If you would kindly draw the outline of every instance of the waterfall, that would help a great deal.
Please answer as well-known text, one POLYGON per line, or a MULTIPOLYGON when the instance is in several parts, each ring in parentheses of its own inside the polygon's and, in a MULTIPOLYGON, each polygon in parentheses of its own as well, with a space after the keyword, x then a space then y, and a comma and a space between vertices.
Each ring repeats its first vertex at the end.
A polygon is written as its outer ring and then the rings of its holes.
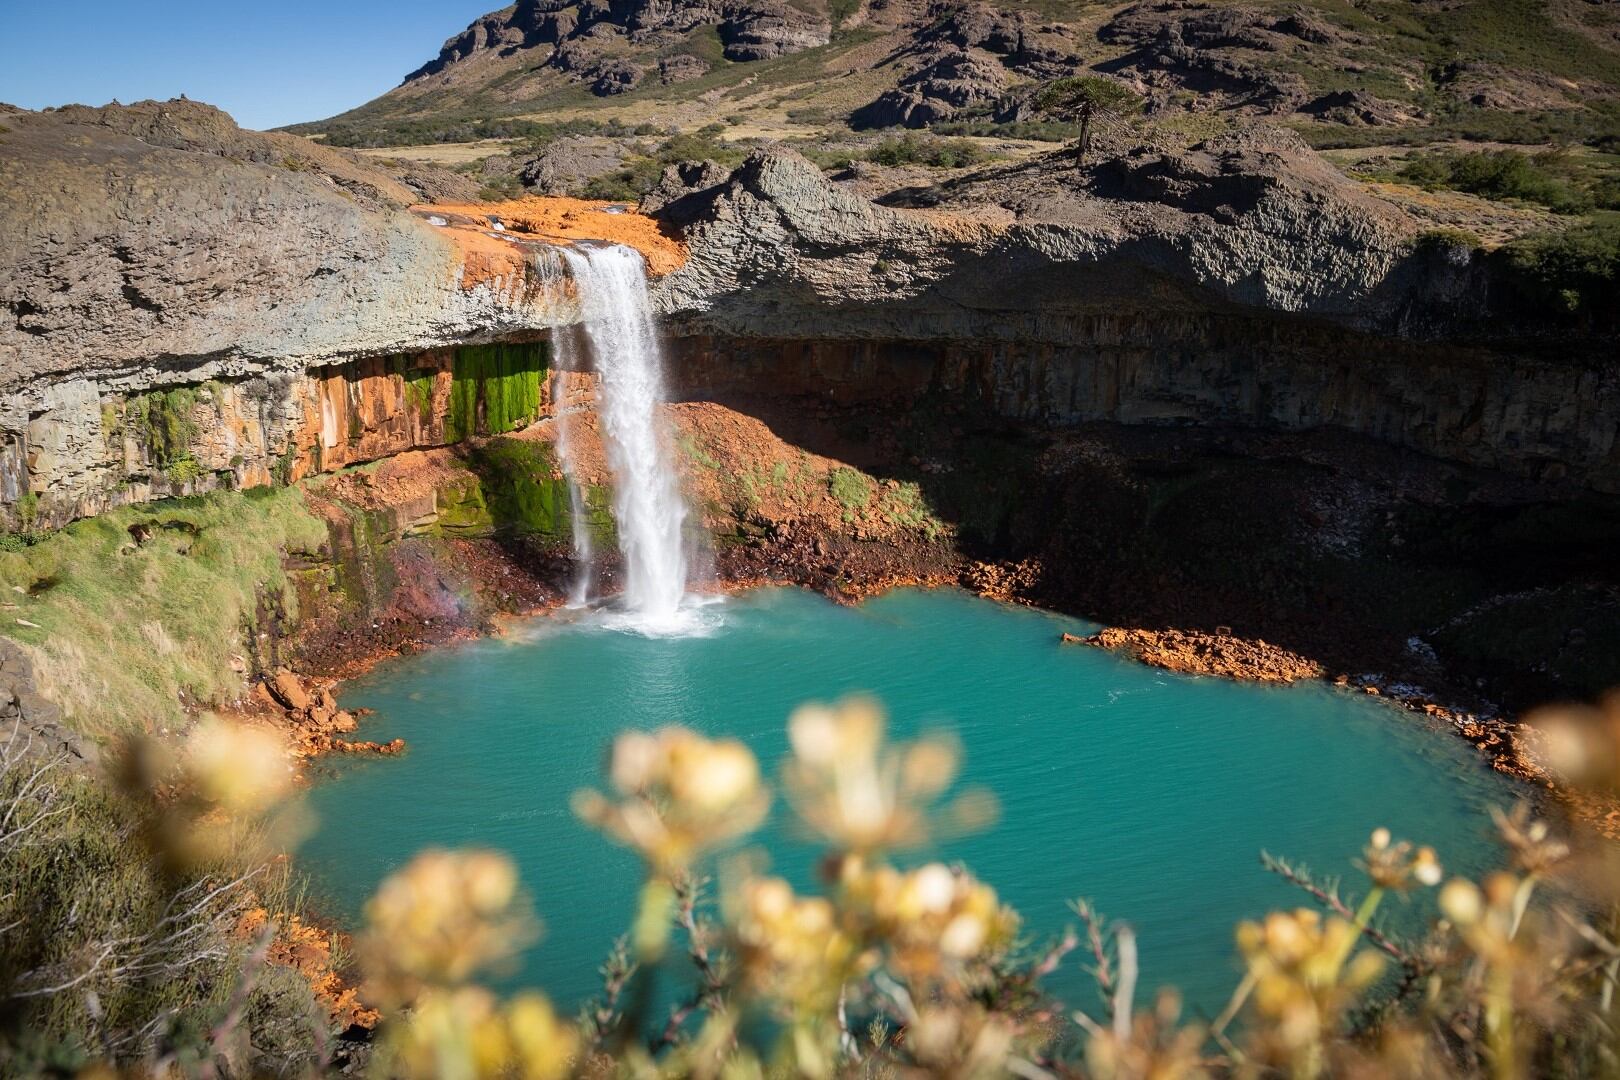
POLYGON ((574 413, 566 407, 568 375, 579 370, 577 346, 572 328, 560 328, 553 336, 557 370, 553 380, 552 401, 558 404, 555 420, 557 434, 556 447, 563 468, 569 499, 575 569, 574 579, 570 587, 569 607, 583 607, 589 602, 594 568, 594 548, 584 487, 579 478, 573 438, 574 413))
POLYGON ((598 408, 606 453, 613 476, 613 506, 625 569, 624 607, 638 628, 657 632, 677 628, 687 581, 687 556, 683 540, 683 524, 688 514, 670 457, 671 443, 660 407, 665 399, 662 350, 648 296, 644 263, 638 252, 626 246, 572 246, 559 252, 576 284, 582 323, 600 381, 598 408))

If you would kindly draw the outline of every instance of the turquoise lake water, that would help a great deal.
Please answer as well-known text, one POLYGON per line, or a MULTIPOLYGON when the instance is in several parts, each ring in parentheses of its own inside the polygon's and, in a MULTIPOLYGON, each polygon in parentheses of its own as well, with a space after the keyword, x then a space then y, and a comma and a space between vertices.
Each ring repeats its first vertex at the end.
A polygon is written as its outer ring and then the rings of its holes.
MULTIPOLYGON (((1260 869, 1261 849, 1288 856, 1361 890, 1352 862, 1375 825, 1437 847, 1449 871, 1476 872, 1491 858, 1486 807, 1510 803, 1516 792, 1461 740, 1361 696, 1317 685, 1267 688, 1165 674, 1090 648, 1059 645, 1060 633, 1093 630, 1087 623, 948 591, 899 591, 850 610, 799 590, 765 589, 729 599, 706 613, 718 624, 709 636, 651 639, 561 617, 532 620, 511 636, 392 661, 345 687, 342 704, 374 708, 359 737, 408 740, 404 758, 324 762, 310 800, 324 825, 298 852, 321 897, 352 924, 374 886, 423 846, 486 846, 514 856, 547 930, 508 987, 538 985, 569 1009, 597 990, 596 969, 630 916, 640 871, 635 858, 575 821, 567 803, 576 787, 596 784, 613 733, 674 723, 746 739, 771 775, 786 750, 785 720, 795 704, 872 691, 889 707, 894 735, 949 728, 965 748, 963 782, 991 787, 1001 801, 1001 819, 987 831, 900 859, 961 861, 1019 909, 1031 934, 1053 934, 1071 920, 1065 901, 1088 896, 1107 916, 1130 921, 1139 936, 1143 988, 1177 984, 1195 1008, 1217 1011, 1237 980, 1231 929, 1237 920, 1308 900, 1260 869)), ((809 889, 818 849, 793 828, 779 798, 769 823, 749 841, 768 854, 770 869, 809 889)), ((1096 1004, 1090 977, 1073 961, 1046 984, 1079 1008, 1096 1004)), ((1421 901, 1387 908, 1397 921, 1426 915, 1421 901)))

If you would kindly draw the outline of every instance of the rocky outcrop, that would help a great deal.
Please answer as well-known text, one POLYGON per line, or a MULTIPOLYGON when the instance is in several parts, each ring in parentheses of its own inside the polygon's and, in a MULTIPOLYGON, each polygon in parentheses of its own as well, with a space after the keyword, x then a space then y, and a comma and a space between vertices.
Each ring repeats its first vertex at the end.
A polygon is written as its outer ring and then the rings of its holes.
POLYGON ((1306 79, 1281 64, 1259 58, 1283 55, 1308 62, 1322 63, 1346 46, 1358 43, 1355 36, 1308 11, 1243 5, 1214 4, 1199 0, 1147 0, 1120 13, 1098 31, 1098 39, 1125 53, 1108 68, 1135 78, 1151 93, 1161 95, 1180 90, 1209 95, 1223 107, 1268 114, 1293 112, 1308 100, 1306 79))
POLYGON ((1096 165, 1080 176, 1063 160, 993 171, 935 196, 933 210, 875 206, 829 183, 812 165, 783 150, 758 153, 726 181, 669 201, 660 212, 690 240, 690 261, 659 284, 655 295, 676 326, 693 336, 692 356, 719 353, 726 360, 688 372, 694 386, 764 375, 780 386, 812 382, 858 395, 863 388, 952 389, 1022 421, 1063 425, 1104 418, 1135 423, 1223 422, 1292 428, 1335 425, 1458 461, 1620 490, 1620 379, 1601 342, 1574 343, 1558 355, 1502 340, 1440 345, 1436 339, 1472 325, 1483 299, 1475 272, 1414 248, 1409 220, 1371 201, 1320 160, 1284 139, 1215 141, 1188 153, 1143 150, 1096 165))
POLYGON ((1323 678, 1325 672, 1320 664, 1262 640, 1248 640, 1225 633, 1211 634, 1173 630, 1106 628, 1091 636, 1083 639, 1064 634, 1064 639, 1128 655, 1139 662, 1166 670, 1189 674, 1209 675, 1243 681, 1286 683, 1323 678))
POLYGON ((905 51, 908 67, 896 85, 850 116, 856 128, 899 126, 921 128, 961 117, 995 112, 1000 119, 1018 108, 1008 90, 1013 78, 1041 80, 1072 74, 1082 66, 1082 45, 1072 30, 1059 24, 1039 24, 1027 12, 1007 11, 982 3, 934 3, 918 21, 905 51))
POLYGON ((669 314, 714 332, 748 336, 768 307, 775 336, 812 337, 839 326, 837 336, 929 339, 944 337, 1061 342, 1069 316, 1134 308, 1250 309, 1281 315, 1308 315, 1367 330, 1390 325, 1420 284, 1409 262, 1414 223, 1368 197, 1296 142, 1278 138, 1213 142, 1188 155, 1149 151, 1076 178, 1072 161, 1060 158, 978 174, 963 187, 931 192, 931 213, 875 205, 828 182, 815 166, 788 150, 758 151, 726 183, 668 203, 662 214, 685 229, 691 259, 657 286, 660 301, 669 314))
POLYGON ((195 102, 8 114, 0 165, 0 501, 11 527, 45 527, 121 504, 166 496, 279 482, 530 420, 540 407, 544 351, 466 352, 466 343, 526 340, 576 316, 577 299, 560 266, 536 258, 562 239, 611 237, 645 247, 655 269, 666 269, 680 258, 680 248, 639 216, 599 214, 599 205, 561 199, 535 214, 523 205, 410 208, 417 192, 360 160, 292 136, 241 132, 223 113, 195 102), (480 389, 461 394, 491 378, 522 380, 524 394, 503 399, 492 425, 480 389))
MULTIPOLYGON (((517 257, 506 274, 464 282, 462 251, 427 220, 403 212, 415 194, 377 171, 316 156, 319 149, 302 139, 242 132, 209 106, 181 101, 12 115, 0 160, 0 334, 0 393, 37 390, 64 376, 93 377, 122 386, 287 372, 351 357, 412 351, 543 327, 555 318, 517 257)), ((18 431, 16 408, 37 408, 38 399, 0 409, 0 430, 18 431)))
POLYGON ((850 119, 856 128, 898 127, 921 128, 952 119, 972 108, 988 106, 1000 100, 1006 91, 1008 78, 1005 70, 1000 64, 965 51, 945 51, 930 58, 911 74, 903 78, 895 89, 884 92, 875 101, 859 110, 850 119))
POLYGON ((633 89, 653 66, 664 82, 684 81, 707 70, 707 62, 693 53, 675 52, 654 62, 624 55, 627 49, 676 46, 686 34, 711 26, 720 38, 725 59, 738 62, 767 60, 829 43, 832 25, 826 17, 782 0, 700 0, 694 3, 673 3, 668 0, 630 0, 608 4, 585 0, 521 0, 517 4, 482 17, 444 44, 439 56, 407 76, 395 96, 407 97, 424 86, 478 82, 502 75, 552 68, 589 84, 594 93, 605 96, 633 89))
POLYGON ((555 140, 523 164, 519 175, 523 185, 539 195, 561 195, 572 194, 590 180, 623 166, 626 160, 625 149, 615 141, 585 136, 570 136, 555 140))

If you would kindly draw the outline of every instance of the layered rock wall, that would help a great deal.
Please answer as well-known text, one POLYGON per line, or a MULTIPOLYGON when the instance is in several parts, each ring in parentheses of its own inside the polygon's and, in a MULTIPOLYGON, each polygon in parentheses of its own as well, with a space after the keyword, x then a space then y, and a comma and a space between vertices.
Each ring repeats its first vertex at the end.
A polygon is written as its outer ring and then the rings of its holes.
POLYGON ((661 212, 686 228, 689 260, 657 285, 656 295, 686 343, 683 378, 694 393, 748 392, 890 398, 903 408, 925 391, 964 397, 1003 416, 1045 426, 1104 420, 1141 424, 1228 423, 1290 429, 1333 426, 1446 459, 1620 492, 1620 377, 1611 342, 1492 318, 1490 281, 1469 258, 1412 243, 1412 222, 1370 201, 1344 178, 1286 139, 1274 142, 1218 141, 1182 156, 1140 152, 1077 175, 1071 163, 1013 167, 932 195, 939 205, 923 210, 874 205, 830 183, 809 163, 781 150, 757 154, 725 181, 667 197, 661 212))
POLYGON ((1620 373, 1430 345, 1396 344, 1325 328, 1205 315, 1174 317, 1097 317, 1076 321, 1068 344, 1008 341, 782 340, 688 337, 678 342, 677 380, 685 393, 698 397, 799 395, 844 403, 884 403, 906 411, 930 394, 1034 425, 1059 427, 1092 421, 1169 425, 1217 423, 1292 430, 1333 426, 1448 460, 1551 481, 1570 481, 1605 492, 1620 492, 1620 373))
POLYGON ((550 407, 549 345, 537 340, 527 344, 476 346, 357 360, 342 364, 126 393, 87 377, 53 384, 40 397, 23 434, 0 460, 0 498, 10 506, 15 525, 29 530, 52 526, 119 506, 164 497, 283 484, 414 449, 443 446, 473 435, 500 434, 531 423, 550 407))

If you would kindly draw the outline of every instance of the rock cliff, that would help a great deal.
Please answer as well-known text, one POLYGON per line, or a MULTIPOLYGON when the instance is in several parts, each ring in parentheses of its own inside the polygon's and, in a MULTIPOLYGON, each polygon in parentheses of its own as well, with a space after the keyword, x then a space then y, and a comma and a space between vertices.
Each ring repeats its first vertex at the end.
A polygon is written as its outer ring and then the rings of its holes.
MULTIPOLYGON (((487 371, 488 356, 456 347, 523 338, 572 317, 574 297, 559 276, 542 272, 534 256, 547 249, 515 223, 497 233, 493 217, 409 209, 432 196, 462 194, 442 177, 400 178, 358 159, 294 136, 245 132, 210 106, 183 101, 8 114, 0 139, 0 498, 15 525, 50 525, 121 503, 221 486, 248 487, 446 440, 454 380, 473 380, 463 435, 487 426, 477 389, 488 376, 538 378, 544 352, 531 349, 512 371, 487 371)), ((618 224, 589 205, 562 200, 541 223, 548 237, 612 235, 618 224)), ((653 260, 678 258, 678 248, 647 229, 653 260)))
POLYGON ((1470 258, 1414 244, 1415 224, 1361 191, 1288 137, 1250 134, 1175 154, 1141 147, 1080 171, 1063 157, 999 169, 906 199, 926 210, 875 205, 844 191, 791 151, 759 152, 728 178, 663 201, 658 212, 685 230, 691 257, 656 290, 670 321, 692 339, 696 384, 713 389, 732 380, 758 386, 822 382, 845 393, 905 396, 931 388, 958 391, 1018 420, 1057 425, 1102 419, 1129 422, 1221 422, 1295 429, 1335 425, 1456 461, 1620 491, 1620 378, 1603 340, 1516 338, 1491 319, 1489 280, 1470 258))
POLYGON ((1185 150, 1111 146, 1083 169, 1062 153, 869 202, 788 149, 760 150, 737 169, 673 167, 646 207, 658 220, 570 200, 414 206, 425 188, 300 138, 239 132, 220 112, 187 101, 8 116, 0 182, 0 490, 13 527, 51 524, 153 496, 268 483, 520 425, 546 411, 545 329, 574 319, 572 284, 543 268, 548 244, 570 238, 611 237, 640 245, 662 277, 655 295, 681 345, 677 382, 696 392, 830 393, 868 402, 939 391, 1026 425, 1220 423, 1289 429, 1336 426, 1450 460, 1620 492, 1620 383, 1606 339, 1508 335, 1493 315, 1489 278, 1469 255, 1415 243, 1416 223, 1353 185, 1287 134, 1247 132, 1185 150))

